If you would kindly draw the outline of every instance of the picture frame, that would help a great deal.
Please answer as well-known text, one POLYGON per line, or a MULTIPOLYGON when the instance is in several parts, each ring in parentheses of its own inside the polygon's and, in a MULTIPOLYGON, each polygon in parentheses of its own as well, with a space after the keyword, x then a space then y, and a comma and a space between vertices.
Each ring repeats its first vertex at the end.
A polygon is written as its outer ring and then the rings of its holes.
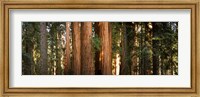
POLYGON ((65 1, 45 1, 47 0, 41 1, 22 1, 24 0, 16 1, 8 1, 4 0, 6 1, 1 1, 1 6, 2 10, 1 15, 1 27, 2 29, 0 34, 1 38, 0 37, 1 43, 0 41, 1 58, 0 56, 1 70, 0 74, 1 78, 0 80, 1 82, 1 89, 0 87, 2 97, 11 97, 28 95, 31 96, 33 95, 38 97, 43 96, 59 96, 68 97, 72 96, 83 97, 81 96, 92 97, 96 96, 98 97, 102 96, 111 97, 120 97, 124 96, 131 97, 147 97, 145 96, 154 97, 194 97, 199 97, 200 88, 199 74, 200 76, 199 69, 199 48, 200 44, 199 43, 200 39, 199 38, 199 0, 183 0, 179 1, 179 0, 174 1, 164 0, 163 1, 159 0, 147 0, 143 1, 129 0, 122 1, 118 0, 117 1, 111 0, 99 0, 95 1, 91 0, 87 0, 83 1, 79 0, 75 1, 71 0, 65 1), (12 9, 69 9, 114 9, 112 10, 119 9, 159 9, 157 10, 164 9, 174 9, 172 10, 181 9, 191 9, 191 88, 50 88, 52 87, 47 88, 43 88, 39 87, 35 88, 10 88, 9 85, 10 80, 9 75, 9 35, 9 31, 10 26, 9 21, 10 21, 9 17, 9 11, 12 9))

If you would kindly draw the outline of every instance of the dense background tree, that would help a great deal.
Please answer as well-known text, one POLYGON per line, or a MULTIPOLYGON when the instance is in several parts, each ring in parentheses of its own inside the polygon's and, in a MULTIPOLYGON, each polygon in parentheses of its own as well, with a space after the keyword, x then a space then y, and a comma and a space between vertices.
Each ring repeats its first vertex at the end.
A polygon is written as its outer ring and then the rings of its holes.
POLYGON ((34 66, 33 57, 33 52, 32 50, 34 46, 34 42, 36 41, 32 40, 36 37, 34 37, 31 39, 28 37, 34 36, 34 32, 35 32, 34 29, 35 31, 34 26, 36 24, 32 23, 28 24, 30 23, 23 23, 22 27, 24 28, 22 31, 22 35, 26 37, 23 37, 22 40, 22 44, 25 45, 21 48, 23 49, 22 54, 22 58, 25 60, 22 60, 23 65, 22 63, 23 70, 22 68, 23 72, 24 70, 23 74, 28 75, 35 74, 33 73, 33 69, 32 67, 34 66))
POLYGON ((41 22, 40 25, 40 34, 41 32, 40 37, 40 41, 41 39, 40 44, 40 66, 41 64, 40 74, 48 75, 46 74, 48 74, 48 70, 47 57, 47 33, 46 28, 47 30, 46 25, 46 23, 45 22, 41 22))
POLYGON ((39 22, 23 22, 22 27, 22 75, 72 75, 116 75, 178 75, 178 22, 39 22))

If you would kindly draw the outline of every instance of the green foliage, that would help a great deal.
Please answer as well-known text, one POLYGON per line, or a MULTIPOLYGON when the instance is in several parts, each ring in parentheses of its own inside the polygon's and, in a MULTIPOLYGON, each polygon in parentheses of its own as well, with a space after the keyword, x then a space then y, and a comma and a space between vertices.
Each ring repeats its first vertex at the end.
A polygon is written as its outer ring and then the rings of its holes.
POLYGON ((117 53, 121 53, 122 50, 120 46, 121 38, 120 32, 119 29, 121 26, 121 24, 116 22, 113 22, 112 25, 112 57, 115 58, 115 56, 117 53))
POLYGON ((101 47, 100 49, 101 45, 100 37, 95 33, 94 37, 92 37, 92 43, 93 51, 95 52, 100 51, 101 47))

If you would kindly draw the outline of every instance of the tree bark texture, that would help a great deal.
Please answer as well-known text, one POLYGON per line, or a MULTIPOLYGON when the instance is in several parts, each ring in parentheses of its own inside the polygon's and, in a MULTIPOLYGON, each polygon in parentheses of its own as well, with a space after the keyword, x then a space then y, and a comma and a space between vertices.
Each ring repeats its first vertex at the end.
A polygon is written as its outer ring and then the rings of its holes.
POLYGON ((111 29, 109 28, 110 26, 108 22, 100 22, 99 25, 100 36, 101 44, 101 56, 102 56, 101 60, 102 74, 105 75, 111 75, 112 73, 112 64, 111 59, 112 61, 111 54, 111 29))
POLYGON ((91 75, 95 74, 93 60, 92 45, 91 40, 92 42, 91 38, 92 40, 92 22, 85 22, 81 23, 81 32, 82 30, 81 35, 81 63, 82 67, 81 69, 82 75, 91 75))
POLYGON ((70 74, 70 70, 71 66, 70 61, 70 52, 71 54, 70 49, 70 23, 68 22, 66 22, 66 34, 65 41, 66 39, 65 53, 65 58, 64 71, 65 76, 66 74, 70 74))
POLYGON ((120 75, 124 75, 128 74, 128 69, 126 57, 127 55, 127 36, 125 24, 123 22, 122 26, 121 30, 120 28, 122 34, 121 35, 121 48, 122 46, 121 58, 120 73, 120 75))
POLYGON ((72 61, 73 65, 72 66, 72 70, 74 75, 80 75, 81 73, 81 40, 80 42, 81 38, 80 23, 78 22, 73 22, 72 25, 72 47, 73 51, 72 54, 73 52, 73 57, 72 61))
POLYGON ((40 25, 40 41, 41 39, 40 44, 40 55, 41 53, 40 58, 40 63, 41 67, 40 72, 41 75, 47 75, 48 73, 47 57, 47 38, 46 27, 46 23, 45 22, 41 22, 40 25))

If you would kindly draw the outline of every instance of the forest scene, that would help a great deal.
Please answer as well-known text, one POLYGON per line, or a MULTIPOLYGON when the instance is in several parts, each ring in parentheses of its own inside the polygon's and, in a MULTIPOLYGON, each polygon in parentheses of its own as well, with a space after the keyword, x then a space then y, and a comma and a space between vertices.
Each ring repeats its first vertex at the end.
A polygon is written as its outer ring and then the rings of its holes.
POLYGON ((178 75, 178 22, 136 22, 131 22, 22 22, 22 75, 178 75))

